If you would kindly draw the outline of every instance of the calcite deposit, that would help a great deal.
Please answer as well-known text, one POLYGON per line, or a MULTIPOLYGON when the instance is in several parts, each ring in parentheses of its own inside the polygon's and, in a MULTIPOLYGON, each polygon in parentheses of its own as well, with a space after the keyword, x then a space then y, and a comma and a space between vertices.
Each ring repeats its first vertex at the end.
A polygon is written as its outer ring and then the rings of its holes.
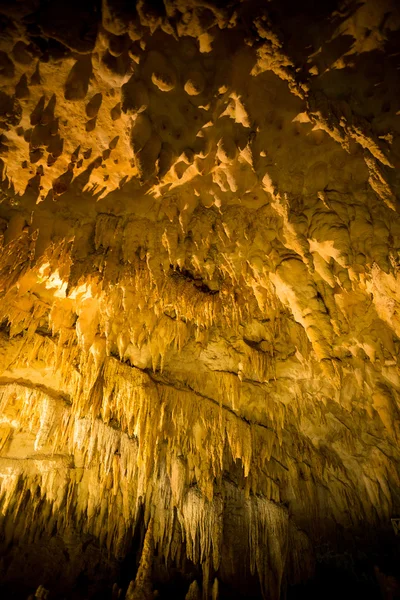
POLYGON ((398 590, 399 548, 391 520, 400 516, 399 464, 400 360, 400 11, 396 0, 267 1, 169 0, 68 0, 0 0, 0 589, 1 597, 142 600, 252 598, 363 598, 394 597, 398 590))

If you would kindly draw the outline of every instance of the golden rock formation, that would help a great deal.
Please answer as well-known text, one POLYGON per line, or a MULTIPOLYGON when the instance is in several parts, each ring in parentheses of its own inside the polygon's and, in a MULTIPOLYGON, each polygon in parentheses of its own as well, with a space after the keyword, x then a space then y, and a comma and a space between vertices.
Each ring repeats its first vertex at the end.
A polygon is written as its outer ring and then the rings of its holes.
MULTIPOLYGON (((365 580, 372 594, 389 579, 393 596, 397 583, 389 565, 397 553, 390 519, 400 515, 399 461, 400 362, 400 91, 399 64, 400 13, 395 1, 331 2, 179 0, 17 1, 1 0, 0 15, 0 591, 15 590, 16 597, 148 599, 153 598, 289 598, 325 566, 365 580)), ((309 598, 331 598, 327 590, 309 598)))

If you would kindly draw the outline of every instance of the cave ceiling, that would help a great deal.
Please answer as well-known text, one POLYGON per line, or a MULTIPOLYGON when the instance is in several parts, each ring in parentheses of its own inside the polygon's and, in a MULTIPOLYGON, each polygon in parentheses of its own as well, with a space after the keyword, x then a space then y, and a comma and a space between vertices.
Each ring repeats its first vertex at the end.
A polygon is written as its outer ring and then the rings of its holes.
POLYGON ((311 577, 319 542, 364 530, 390 532, 391 518, 400 514, 399 460, 400 242, 399 191, 400 144, 399 7, 389 1, 294 3, 289 0, 216 2, 198 0, 130 3, 119 0, 55 2, 0 2, 0 440, 1 544, 8 561, 1 575, 12 582, 21 574, 51 588, 107 553, 110 562, 126 557, 139 522, 147 531, 137 585, 129 588, 126 598, 144 598, 153 552, 176 565, 190 564, 198 569, 189 597, 218 598, 218 584, 248 577, 266 598, 278 600, 282 589, 311 577), (62 577, 57 570, 69 548, 74 548, 62 577), (31 555, 41 551, 48 557, 37 566, 31 555), (34 549, 23 564, 21 547, 34 549))

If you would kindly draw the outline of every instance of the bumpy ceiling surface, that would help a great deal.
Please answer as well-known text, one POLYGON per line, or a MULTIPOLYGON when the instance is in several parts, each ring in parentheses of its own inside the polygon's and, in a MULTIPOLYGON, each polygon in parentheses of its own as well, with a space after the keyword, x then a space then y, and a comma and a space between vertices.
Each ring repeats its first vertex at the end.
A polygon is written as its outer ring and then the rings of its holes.
POLYGON ((57 597, 101 597, 114 598, 151 598, 155 588, 167 599, 169 580, 182 581, 181 598, 229 597, 229 588, 274 599, 313 575, 314 565, 335 548, 338 555, 370 535, 378 544, 392 535, 390 520, 400 512, 399 476, 400 224, 399 210, 400 122, 399 39, 400 17, 396 1, 332 2, 167 0, 163 1, 0 1, 0 457, 2 580, 19 589, 41 584, 57 597), (134 544, 143 549, 142 560, 135 580, 134 544), (73 585, 82 587, 87 595, 69 595, 73 585))

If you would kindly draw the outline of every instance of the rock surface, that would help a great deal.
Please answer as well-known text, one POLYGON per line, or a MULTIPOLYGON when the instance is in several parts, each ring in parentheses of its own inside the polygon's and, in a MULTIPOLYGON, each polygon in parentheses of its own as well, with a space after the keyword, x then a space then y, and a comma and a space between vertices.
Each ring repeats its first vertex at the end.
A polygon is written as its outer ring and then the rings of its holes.
POLYGON ((120 0, 53 2, 0 2, 0 405, 1 581, 23 597, 40 589, 57 598, 168 598, 264 597, 273 600, 313 577, 315 565, 338 563, 347 555, 354 571, 362 561, 365 574, 381 573, 375 586, 396 574, 388 571, 393 541, 390 519, 400 514, 399 449, 400 376, 400 168, 400 12, 394 0, 298 4, 291 1, 206 2, 201 0, 127 3, 120 0))

